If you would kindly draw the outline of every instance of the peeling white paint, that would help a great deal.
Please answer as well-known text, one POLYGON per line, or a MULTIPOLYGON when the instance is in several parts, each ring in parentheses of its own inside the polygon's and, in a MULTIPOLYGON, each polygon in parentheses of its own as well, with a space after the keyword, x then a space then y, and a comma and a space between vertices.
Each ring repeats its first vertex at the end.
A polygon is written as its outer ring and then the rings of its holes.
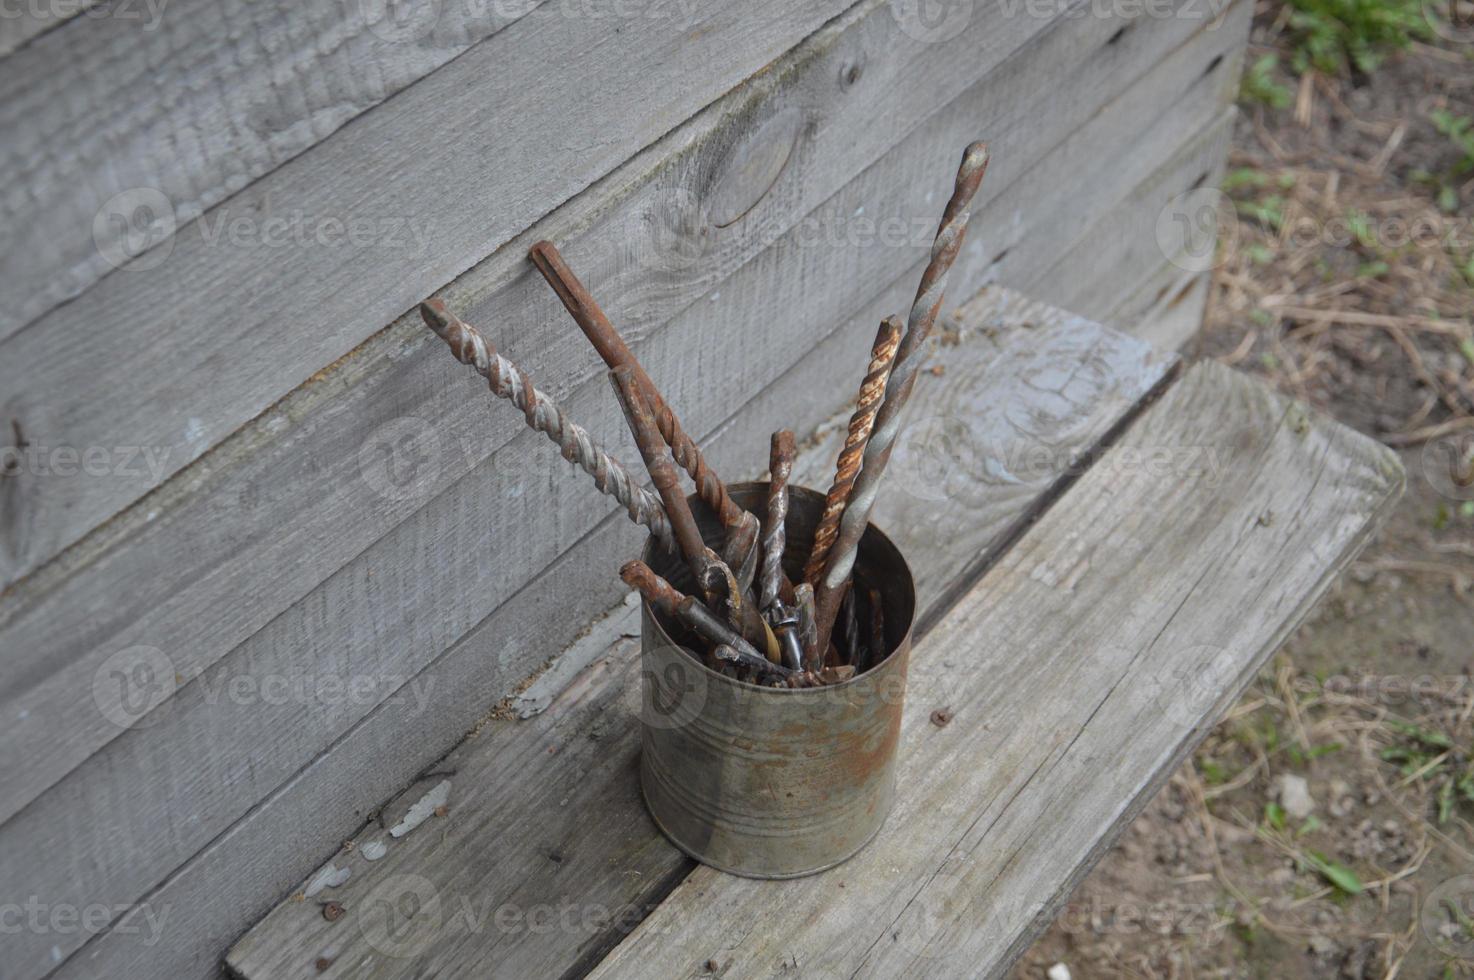
POLYGON ((329 862, 310 879, 304 889, 304 897, 311 898, 326 888, 336 888, 345 883, 351 877, 351 869, 338 869, 333 862, 329 862))
POLYGON ((413 804, 400 822, 390 829, 390 836, 397 839, 409 833, 430 817, 436 808, 446 803, 451 785, 449 780, 442 780, 413 804))
POLYGON ((375 840, 365 844, 361 847, 360 852, 366 861, 376 861, 384 857, 387 852, 386 844, 381 840, 375 840))

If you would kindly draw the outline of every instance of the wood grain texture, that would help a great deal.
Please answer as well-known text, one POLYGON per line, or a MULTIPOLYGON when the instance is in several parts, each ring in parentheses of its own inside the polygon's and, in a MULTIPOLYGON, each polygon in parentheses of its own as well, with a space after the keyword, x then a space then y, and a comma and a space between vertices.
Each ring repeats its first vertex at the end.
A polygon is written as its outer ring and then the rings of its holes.
MULTIPOLYGON (((494 722, 435 769, 454 770, 451 808, 445 820, 391 844, 388 857, 373 863, 361 859, 363 845, 384 836, 377 826, 367 828, 341 863, 351 863, 354 877, 333 895, 365 918, 328 923, 309 906, 287 900, 233 949, 229 965, 246 977, 302 976, 322 950, 332 947, 346 974, 383 977, 462 972, 474 961, 497 976, 558 976, 607 946, 622 921, 626 930, 691 864, 664 841, 644 814, 633 770, 639 736, 633 721, 638 678, 632 640, 624 639, 532 723, 494 722), (383 956, 383 937, 369 917, 412 882, 410 874, 431 881, 448 927, 418 949, 398 948, 405 956, 383 956), (536 930, 497 910, 571 906, 577 906, 573 926, 536 930), (598 813, 599 834, 586 833, 591 813, 598 813), (527 787, 511 802, 506 786, 527 787)), ((958 312, 953 342, 936 353, 941 376, 925 376, 916 390, 916 414, 892 464, 895 484, 878 505, 877 521, 913 554, 922 607, 937 608, 954 580, 1024 520, 1035 502, 1069 466, 1160 380, 1171 361, 1114 332, 1000 290, 990 290, 958 312), (947 450, 924 440, 933 418, 954 418, 975 450, 1004 462, 981 476, 990 491, 939 501, 912 478, 947 450), (1039 451, 1049 462, 1026 471, 1012 459, 1039 451)), ((794 367, 778 388, 812 392, 838 358, 863 368, 868 321, 858 321, 845 335, 846 349, 824 349, 794 367)), ((750 448, 783 419, 780 399, 765 397, 734 416, 720 438, 750 448)), ((795 473, 809 486, 826 481, 844 429, 842 413, 802 453, 795 473)), ((632 633, 627 611, 606 632, 632 633)), ((440 777, 429 777, 404 795, 410 801, 440 777)))
POLYGON ((697 869, 590 976, 698 977, 713 958, 723 977, 770 976, 790 964, 815 977, 1002 976, 1104 849, 1242 689, 1379 525, 1403 487, 1402 467, 1389 450, 1214 363, 1197 365, 1075 484, 913 651, 896 807, 878 838, 855 859, 829 873, 789 882, 759 882, 697 869), (945 705, 954 715, 946 729, 929 724, 928 712, 945 705))
POLYGON ((0 158, 13 181, 0 206, 0 216, 15 238, 0 260, 0 341, 9 336, 219 203, 332 134, 353 119, 536 8, 540 0, 481 5, 455 2, 411 5, 398 23, 377 0, 314 0, 277 7, 240 0, 120 0, 57 26, 0 65, 0 128, 8 134, 0 158), (146 216, 135 208, 164 202, 155 216, 162 223, 151 238, 146 216))
POLYGON ((1108 213, 1079 235, 1055 266, 1020 288, 1071 309, 1080 309, 1103 321, 1127 311, 1129 298, 1145 289, 1148 280, 1156 281, 1164 266, 1177 270, 1156 288, 1168 290, 1140 313, 1145 317, 1127 331, 1163 349, 1178 349, 1197 327, 1186 318, 1172 315, 1178 307, 1171 303, 1189 277, 1208 268, 1214 256, 1202 256, 1200 264, 1189 258, 1185 268, 1172 262, 1158 240, 1164 234, 1170 247, 1181 228, 1172 220, 1172 209, 1185 207, 1193 190, 1217 186, 1237 111, 1231 107, 1189 136, 1154 172, 1113 205, 1108 213), (1078 271, 1108 261, 1117 271, 1112 277, 1064 274, 1066 270, 1078 271), (1150 309, 1159 306, 1161 315, 1151 316, 1150 309))
POLYGON ((701 1, 688 21, 636 17, 615 31, 602 18, 526 16, 244 188, 78 296, 0 343, 0 433, 34 447, 66 447, 93 454, 94 466, 27 466, 0 490, 0 583, 24 575, 144 494, 455 277, 780 55, 843 8, 840 0, 795 4, 781 0, 701 1), (118 464, 128 447, 146 447, 156 466, 118 464), (549 65, 579 63, 579 72, 549 71, 549 65))
MULTIPOLYGON (((39 36, 60 26, 97 5, 97 0, 75 0, 75 2, 46 4, 38 3, 15 4, 6 10, 4 17, 0 19, 0 58, 8 55, 39 36)), ((149 16, 149 9, 145 3, 127 4, 139 19, 149 16)), ((0 63, 0 72, 5 66, 0 63)))
MULTIPOLYGON (((547 488, 515 462, 547 450, 508 413, 481 413, 486 394, 468 379, 462 388, 432 380, 456 368, 423 329, 393 343, 344 389, 355 396, 329 405, 281 407, 282 445, 256 450, 251 464, 195 486, 180 525, 158 516, 114 563, 99 563, 84 593, 111 597, 109 621, 91 624, 110 644, 48 685, 74 720, 61 741, 38 725, 35 752, 41 757, 86 750, 86 738, 119 739, 0 831, 7 842, 68 840, 73 866, 38 862, 45 848, 7 847, 0 879, 138 895, 264 797, 526 582, 529 575, 591 528, 609 509, 579 482, 560 479, 547 488), (156 722, 124 733, 96 711, 91 678, 105 657, 139 644, 165 651, 185 681, 156 722), (435 471, 405 499, 387 499, 359 474, 364 448, 397 419, 435 420, 439 450, 435 471), (433 501, 217 664, 230 642, 271 610, 269 596, 286 594, 328 555, 362 548, 375 516, 410 512, 433 501), (365 679, 360 698, 326 707, 310 702, 234 704, 222 691, 323 675, 365 679), (230 602, 233 564, 246 561, 282 569, 245 604, 230 602), (457 545, 492 528, 503 548, 532 558, 525 565, 489 564, 457 545), (524 522, 501 502, 529 494, 552 494, 557 520, 524 522), (105 802, 129 833, 123 849, 114 830, 78 817, 105 802), (271 504, 298 508, 280 531, 263 533, 271 504), (436 611, 446 588, 465 596, 449 616, 436 611), (124 589, 138 589, 131 619, 118 600, 124 589), (441 498, 472 463, 477 475, 441 498), (315 420, 297 430, 288 422, 305 414, 315 420), (130 559, 148 561, 154 572, 145 575, 130 559), (202 560, 208 541, 220 556, 202 560), (299 534, 314 542, 304 556, 299 534), (384 596, 400 596, 386 611, 384 596)), ((910 150, 894 152, 724 285, 714 300, 686 312, 640 352, 677 404, 701 406, 687 423, 719 424, 721 401, 758 389, 803 354, 811 334, 793 332, 783 316, 819 326, 851 302, 853 285, 894 275, 898 257, 925 254, 923 238, 891 248, 810 240, 810 228, 838 227, 862 208, 877 216, 928 215, 926 188, 943 185, 949 152, 977 132, 990 107, 974 100, 939 115, 910 150), (747 311, 740 334, 751 348, 726 345, 730 322, 710 315, 713 309, 747 311), (684 347, 712 351, 701 372, 681 368, 684 347)), ((1033 127, 1038 143, 1016 142, 1020 154, 992 174, 1012 188, 979 213, 979 227, 1007 223, 1009 198, 1046 199, 1049 168, 1036 174, 1025 153, 1058 137, 1057 130, 1033 127)), ((607 389, 580 351, 581 384, 569 402, 583 420, 606 416, 607 389)), ((83 653, 79 637, 45 631, 45 616, 31 613, 10 634, 20 651, 36 644, 83 653)), ((1035 68, 986 82, 994 94, 1034 91, 1052 61, 1030 57, 1035 68)), ((495 682, 510 687, 541 660, 536 649, 518 652, 495 682)), ((1022 99, 997 127, 1003 135, 1027 131, 1035 108, 1022 99)), ((982 249, 963 258, 958 281, 977 277, 992 257, 982 249)), ((69 588, 47 596, 47 609, 76 608, 87 603, 69 588)), ((1143 54, 1129 37, 1109 49, 1123 66, 1143 54)), ((497 292, 471 319, 495 324, 502 293, 497 292)), ((1089 100, 1075 100, 1075 115, 1059 114, 1066 131, 1091 113, 1089 100)), ((577 594, 599 587, 605 577, 591 568, 577 594)), ((1095 132, 1115 130, 1120 117, 1106 115, 1095 132)), ((1080 88, 1116 76, 1085 73, 1080 88)), ((637 319, 640 338, 658 327, 637 319)), ((563 326, 563 343, 583 341, 563 326)))

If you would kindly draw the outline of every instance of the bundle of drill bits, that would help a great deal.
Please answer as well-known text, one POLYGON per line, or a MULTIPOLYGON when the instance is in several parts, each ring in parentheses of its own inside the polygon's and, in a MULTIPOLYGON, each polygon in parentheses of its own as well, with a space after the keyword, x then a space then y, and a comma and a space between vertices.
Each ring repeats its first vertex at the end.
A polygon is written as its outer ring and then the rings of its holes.
POLYGON ((584 470, 689 571, 694 593, 686 595, 640 560, 627 562, 619 574, 707 667, 764 686, 809 687, 841 682, 878 664, 887 651, 883 607, 884 582, 868 582, 854 569, 857 552, 939 309, 949 270, 962 246, 969 210, 989 160, 985 144, 975 142, 966 149, 905 326, 897 316, 880 324, 813 540, 796 542, 788 532, 789 481, 796 451, 793 432, 782 430, 771 436, 767 501, 761 518, 738 506, 603 311, 549 241, 532 246, 530 258, 608 366, 612 384, 653 485, 654 493, 635 483, 628 470, 484 338, 435 299, 421 305, 421 316, 461 360, 486 377, 493 392, 521 409, 529 426, 549 435, 566 458, 584 470), (722 534, 720 554, 706 544, 681 484, 681 469, 693 480, 697 498, 717 516, 722 534), (783 571, 784 556, 803 553, 801 581, 793 582, 783 571))

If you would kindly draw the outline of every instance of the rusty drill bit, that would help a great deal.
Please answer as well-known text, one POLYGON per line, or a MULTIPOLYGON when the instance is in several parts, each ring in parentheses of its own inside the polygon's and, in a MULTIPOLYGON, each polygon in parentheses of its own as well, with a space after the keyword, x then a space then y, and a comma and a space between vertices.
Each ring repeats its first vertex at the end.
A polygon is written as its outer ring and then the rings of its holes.
POLYGON ((658 430, 672 451, 674 460, 690 474, 699 496, 718 516, 724 528, 730 531, 742 521, 743 510, 732 501, 724 484, 706 461, 699 448, 681 427, 672 410, 596 301, 565 263, 557 249, 551 242, 542 241, 533 245, 529 254, 531 260, 611 370, 624 367, 632 372, 654 416, 658 430))
POLYGON ((882 322, 873 343, 867 370, 860 387, 855 409, 849 421, 847 433, 836 467, 836 474, 827 494, 820 520, 814 532, 813 546, 804 569, 803 580, 812 584, 818 584, 826 560, 837 534, 841 517, 860 469, 861 460, 883 397, 902 333, 902 325, 899 317, 891 316, 882 322))
POLYGON ((743 589, 731 569, 705 543, 680 485, 680 478, 669 448, 656 427, 648 405, 631 369, 621 366, 610 372, 611 381, 668 518, 676 544, 708 602, 730 613, 734 625, 750 643, 768 651, 777 659, 779 652, 778 642, 751 604, 743 601, 743 589))
POLYGON ((715 578, 710 552, 705 544, 685 496, 681 489, 679 476, 669 448, 656 428, 647 403, 638 389, 630 368, 620 367, 610 372, 615 391, 660 500, 663 504, 677 546, 701 588, 708 592, 718 589, 720 584, 715 578))
POLYGON ((782 564, 786 543, 786 524, 789 505, 789 481, 796 452, 795 438, 792 431, 781 430, 772 434, 770 445, 770 480, 766 521, 764 533, 759 605, 766 614, 779 603, 782 577, 782 564))
POLYGON ((868 524, 880 482, 900 427, 900 415, 913 388, 928 337, 943 301, 947 275, 963 243, 970 214, 967 209, 984 176, 989 158, 986 144, 977 141, 965 149, 952 194, 944 210, 936 238, 909 315, 907 330, 898 348, 886 386, 886 393, 863 453, 861 468, 841 517, 839 531, 819 581, 815 584, 816 618, 821 650, 826 647, 856 556, 859 541, 868 524))
POLYGON ((548 435, 559 447, 563 456, 590 474, 599 490, 614 497, 636 523, 646 526, 663 547, 674 551, 675 544, 669 520, 658 498, 634 481, 621 463, 594 440, 586 430, 571 421, 557 403, 534 386, 525 371, 496 351, 476 330, 459 319, 437 298, 420 304, 421 319, 449 346, 456 359, 473 367, 487 379, 493 394, 510 401, 522 411, 529 426, 548 435))
POLYGON ((844 654, 847 663, 852 664, 856 663, 858 657, 859 637, 859 625, 856 607, 856 589, 852 586, 846 592, 839 611, 839 621, 843 627, 845 644, 844 654))
POLYGON ((805 582, 795 586, 795 610, 798 620, 798 631, 804 654, 804 664, 807 669, 817 670, 822 664, 817 648, 817 631, 814 615, 813 586, 805 582))
POLYGON ((627 562, 620 568, 620 578, 638 591, 656 612, 667 619, 674 620, 678 618, 678 605, 686 597, 642 561, 635 559, 627 562))
POLYGON ((750 644, 719 617, 704 606, 694 597, 687 596, 678 604, 677 611, 680 618, 695 632, 716 645, 718 658, 731 660, 762 673, 780 676, 788 676, 796 672, 780 664, 771 663, 750 644), (735 656, 722 657, 722 647, 728 648, 735 656))

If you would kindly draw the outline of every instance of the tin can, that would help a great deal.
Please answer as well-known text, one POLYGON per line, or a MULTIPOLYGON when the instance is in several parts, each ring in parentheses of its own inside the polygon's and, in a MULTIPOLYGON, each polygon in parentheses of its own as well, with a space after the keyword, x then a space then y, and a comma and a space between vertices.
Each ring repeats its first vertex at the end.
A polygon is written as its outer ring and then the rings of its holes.
MULTIPOLYGON (((642 612, 642 724, 641 785, 649 813, 672 844, 702 863, 737 875, 759 878, 794 878, 834 867, 859 851, 879 830, 891 807, 915 602, 914 579, 900 551, 872 524, 862 537, 855 567, 856 581, 881 593, 886 655, 865 672, 836 685, 805 689, 772 688, 745 683, 709 668, 679 644, 683 628, 656 615, 646 602, 642 612)), ((789 578, 798 581, 824 500, 821 493, 794 486, 791 491, 784 565, 789 578)), ((691 576, 679 557, 664 552, 652 542, 645 550, 646 563, 684 592, 695 591, 691 576)), ((733 499, 748 511, 764 512, 767 483, 729 484, 733 499)), ((722 529, 714 514, 693 496, 690 502, 705 540, 719 551, 722 529)))

